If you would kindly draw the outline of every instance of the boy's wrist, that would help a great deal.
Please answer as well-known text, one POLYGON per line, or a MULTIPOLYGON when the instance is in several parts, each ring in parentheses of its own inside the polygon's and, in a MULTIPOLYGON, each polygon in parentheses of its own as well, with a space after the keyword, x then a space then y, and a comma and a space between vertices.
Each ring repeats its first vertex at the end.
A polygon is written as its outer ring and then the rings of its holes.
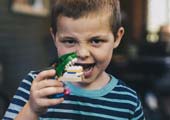
POLYGON ((39 118, 38 114, 37 114, 32 110, 29 102, 27 102, 21 111, 15 119, 16 120, 24 120, 22 119, 27 120, 38 120, 38 116, 39 118))
POLYGON ((25 107, 26 107, 30 115, 34 117, 34 118, 38 118, 39 114, 34 111, 31 107, 31 105, 29 101, 27 102, 25 107))

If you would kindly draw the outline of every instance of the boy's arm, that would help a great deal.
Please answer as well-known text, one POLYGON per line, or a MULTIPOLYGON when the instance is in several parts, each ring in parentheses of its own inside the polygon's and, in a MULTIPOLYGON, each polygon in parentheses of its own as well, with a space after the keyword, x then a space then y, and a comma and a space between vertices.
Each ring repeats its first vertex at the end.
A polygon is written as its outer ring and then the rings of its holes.
POLYGON ((55 76, 55 70, 51 69, 52 70, 46 70, 39 73, 33 81, 31 86, 29 99, 28 101, 23 108, 19 113, 16 118, 15 120, 35 120, 39 118, 37 117, 45 113, 46 113, 48 107, 51 106, 59 104, 65 99, 61 98, 49 98, 49 96, 55 94, 62 93, 64 92, 64 88, 63 83, 57 80, 49 79, 54 76, 55 76))
POLYGON ((51 106, 58 104, 60 104, 65 99, 61 98, 57 98, 53 99, 54 98, 49 98, 49 96, 55 94, 62 93, 64 92, 64 88, 63 83, 57 80, 48 79, 55 75, 55 70, 48 70, 40 72, 36 77, 34 77, 31 82, 31 79, 29 75, 28 77, 30 80, 29 82, 28 79, 23 80, 23 81, 17 91, 17 92, 9 106, 9 107, 5 115, 3 120, 8 119, 12 119, 21 120, 19 119, 26 120, 35 120, 42 114, 46 112, 48 107, 51 106))
POLYGON ((29 98, 31 85, 33 80, 34 80, 37 74, 37 72, 33 72, 33 71, 29 73, 21 82, 15 94, 12 99, 10 104, 9 104, 8 108, 3 117, 2 120, 14 120, 14 119, 23 108, 24 106, 27 102, 29 98))
POLYGON ((38 120, 38 115, 36 114, 31 110, 29 102, 28 101, 20 112, 15 119, 16 120, 38 120))
POLYGON ((145 120, 145 118, 143 110, 141 103, 139 99, 137 99, 137 105, 132 119, 130 120, 145 120))

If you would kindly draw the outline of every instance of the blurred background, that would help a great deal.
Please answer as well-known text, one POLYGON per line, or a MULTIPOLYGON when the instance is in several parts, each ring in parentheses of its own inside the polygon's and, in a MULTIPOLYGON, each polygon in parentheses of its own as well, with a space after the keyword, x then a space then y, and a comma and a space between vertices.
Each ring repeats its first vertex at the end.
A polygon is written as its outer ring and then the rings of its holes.
MULTIPOLYGON (((121 4, 123 22, 122 22, 125 29, 125 35, 119 48, 115 50, 113 58, 107 70, 110 73, 123 80, 132 88, 137 91, 138 94, 142 101, 146 118, 146 120, 170 120, 170 0, 120 0, 121 4)), ((48 66, 56 56, 56 50, 49 32, 50 22, 50 17, 49 12, 54 0, 0 0, 0 119, 1 119, 6 109, 20 82, 27 74, 31 70, 38 70, 48 66)))

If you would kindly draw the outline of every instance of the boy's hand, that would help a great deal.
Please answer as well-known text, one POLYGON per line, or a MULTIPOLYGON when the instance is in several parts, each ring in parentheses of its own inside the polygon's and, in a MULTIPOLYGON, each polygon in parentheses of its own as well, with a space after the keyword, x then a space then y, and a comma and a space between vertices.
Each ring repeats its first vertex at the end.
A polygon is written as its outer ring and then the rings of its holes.
POLYGON ((29 102, 28 102, 32 111, 33 112, 38 115, 45 113, 47 109, 47 107, 52 106, 58 104, 59 104, 64 101, 64 98, 49 98, 50 95, 58 94, 59 93, 63 93, 64 91, 64 87, 63 83, 57 80, 55 80, 49 79, 55 76, 55 70, 47 70, 39 73, 33 82, 31 87, 30 94, 29 102))

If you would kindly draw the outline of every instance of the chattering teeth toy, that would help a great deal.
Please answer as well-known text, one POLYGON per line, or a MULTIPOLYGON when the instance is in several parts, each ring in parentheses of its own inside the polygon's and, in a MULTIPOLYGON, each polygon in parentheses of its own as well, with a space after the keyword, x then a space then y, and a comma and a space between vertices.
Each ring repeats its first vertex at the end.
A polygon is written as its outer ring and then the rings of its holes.
MULTIPOLYGON (((59 81, 65 81, 78 82, 82 81, 83 77, 83 67, 78 65, 75 65, 75 64, 77 61, 77 54, 75 53, 70 53, 63 55, 60 57, 59 57, 56 67, 55 66, 56 74, 57 76, 59 81)), ((60 98, 66 95, 69 95, 71 91, 70 90, 69 88, 65 88, 64 93, 61 93, 50 96, 53 98, 60 98)))
POLYGON ((60 57, 59 56, 59 60, 55 69, 56 71, 56 75, 60 78, 57 80, 62 81, 66 81, 77 82, 82 81, 83 77, 83 67, 81 66, 75 65, 76 61, 77 63, 77 54, 73 52, 74 53, 68 53, 60 57))

